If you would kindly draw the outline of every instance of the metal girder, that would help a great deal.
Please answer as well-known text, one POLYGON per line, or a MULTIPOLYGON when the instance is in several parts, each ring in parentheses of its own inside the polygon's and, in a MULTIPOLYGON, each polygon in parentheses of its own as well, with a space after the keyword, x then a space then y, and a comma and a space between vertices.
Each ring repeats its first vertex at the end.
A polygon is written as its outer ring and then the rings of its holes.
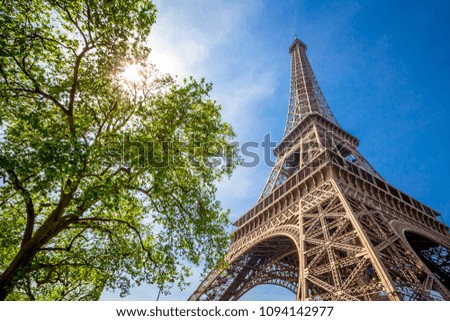
POLYGON ((438 220, 438 213, 390 185, 381 177, 357 150, 359 140, 340 128, 323 96, 306 55, 306 45, 296 39, 290 49, 292 58, 291 73, 291 92, 285 136, 275 150, 277 160, 256 206, 239 219, 232 243, 225 258, 227 265, 210 272, 191 296, 189 300, 237 300, 255 286, 263 284, 273 284, 285 287, 295 293, 298 300, 450 300, 450 238, 448 226, 438 220))

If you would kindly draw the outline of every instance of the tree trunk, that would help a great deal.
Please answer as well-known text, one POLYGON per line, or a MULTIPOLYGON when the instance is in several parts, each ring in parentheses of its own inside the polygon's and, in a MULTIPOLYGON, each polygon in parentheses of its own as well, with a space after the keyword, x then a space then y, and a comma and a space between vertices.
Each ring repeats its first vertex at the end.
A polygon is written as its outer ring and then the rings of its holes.
POLYGON ((19 272, 28 266, 36 256, 39 250, 53 238, 72 223, 72 220, 62 220, 51 222, 47 221, 39 228, 31 239, 23 245, 14 259, 4 272, 0 276, 0 301, 4 301, 14 288, 18 281, 18 276, 19 272))
POLYGON ((0 301, 4 301, 9 294, 17 283, 17 276, 21 269, 25 267, 30 264, 36 255, 37 251, 30 249, 29 246, 30 242, 28 242, 18 253, 14 259, 8 267, 0 276, 0 301))

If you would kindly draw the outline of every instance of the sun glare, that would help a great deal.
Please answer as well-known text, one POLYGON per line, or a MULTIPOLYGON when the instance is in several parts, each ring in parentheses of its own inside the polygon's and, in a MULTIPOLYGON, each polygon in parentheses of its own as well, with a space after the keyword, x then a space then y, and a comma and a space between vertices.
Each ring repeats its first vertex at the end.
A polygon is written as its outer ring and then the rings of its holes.
POLYGON ((122 73, 122 76, 125 81, 130 82, 138 82, 142 77, 139 71, 140 68, 139 65, 134 64, 127 67, 126 67, 122 73))

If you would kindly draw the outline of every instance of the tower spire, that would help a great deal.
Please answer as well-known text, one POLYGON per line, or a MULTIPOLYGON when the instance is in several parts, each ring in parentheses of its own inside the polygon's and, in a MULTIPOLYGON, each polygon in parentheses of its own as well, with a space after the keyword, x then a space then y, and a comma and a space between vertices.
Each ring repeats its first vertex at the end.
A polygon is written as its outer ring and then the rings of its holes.
POLYGON ((259 201, 268 195, 290 177, 305 166, 311 166, 310 164, 317 156, 325 150, 330 150, 380 179, 382 178, 357 150, 359 142, 357 138, 343 130, 338 123, 325 99, 306 54, 307 45, 296 37, 289 49, 291 57, 291 69, 290 98, 285 131, 283 139, 274 150, 277 160, 262 192, 259 201))
POLYGON ((320 88, 306 54, 307 47, 305 43, 300 40, 295 36, 292 44, 289 49, 291 57, 291 68, 290 95, 287 120, 284 137, 309 114, 316 113, 322 116, 334 124, 339 125, 327 103, 320 88))

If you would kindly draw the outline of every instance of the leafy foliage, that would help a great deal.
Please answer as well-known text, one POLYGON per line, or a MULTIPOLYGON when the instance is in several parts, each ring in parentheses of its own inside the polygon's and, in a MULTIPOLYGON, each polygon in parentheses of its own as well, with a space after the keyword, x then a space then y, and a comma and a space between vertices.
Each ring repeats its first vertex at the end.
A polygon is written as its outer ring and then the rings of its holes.
POLYGON ((220 259, 229 241, 225 228, 228 223, 228 217, 215 198, 215 182, 232 171, 236 163, 236 152, 230 141, 234 135, 230 126, 222 121, 219 106, 209 98, 210 84, 190 78, 179 85, 169 76, 159 74, 148 62, 148 37, 157 9, 148 1, 7 0, 2 2, 0 12, 0 177, 0 299, 77 300, 97 300, 104 288, 119 289, 124 296, 134 284, 153 283, 162 287, 166 284, 176 283, 182 287, 189 273, 180 260, 198 264, 204 259, 208 268, 220 259), (128 83, 120 76, 125 67, 135 62, 141 66, 142 78, 128 83))

